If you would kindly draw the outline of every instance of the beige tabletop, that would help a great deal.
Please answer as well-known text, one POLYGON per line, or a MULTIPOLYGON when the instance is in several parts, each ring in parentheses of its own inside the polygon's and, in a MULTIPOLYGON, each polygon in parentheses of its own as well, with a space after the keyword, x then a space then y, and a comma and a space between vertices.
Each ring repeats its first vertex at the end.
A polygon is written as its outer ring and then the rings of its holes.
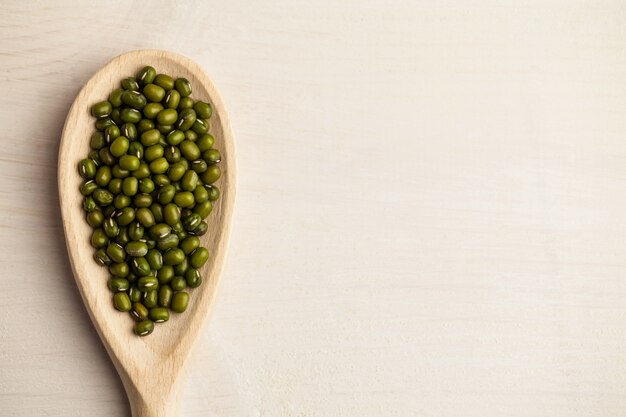
POLYGON ((478 1, 233 1, 2 1, 0 20, 0 412, 3 417, 64 416, 114 417, 131 415, 122 385, 83 307, 67 260, 56 187, 57 148, 65 116, 80 87, 101 65, 124 51, 145 48, 168 49, 191 57, 212 76, 229 108, 238 149, 239 184, 230 249, 213 313, 195 351, 183 399, 182 416, 291 417, 497 417, 623 417, 626 407, 626 5, 621 1, 496 0, 478 1))

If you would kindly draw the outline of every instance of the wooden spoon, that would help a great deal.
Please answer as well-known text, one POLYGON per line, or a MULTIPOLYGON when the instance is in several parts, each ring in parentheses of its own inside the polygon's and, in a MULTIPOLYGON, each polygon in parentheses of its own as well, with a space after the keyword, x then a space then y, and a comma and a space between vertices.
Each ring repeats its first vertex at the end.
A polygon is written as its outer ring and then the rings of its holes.
POLYGON ((178 415, 180 392, 179 388, 189 354, 207 317, 214 298, 226 251, 235 194, 235 152, 232 135, 225 107, 211 80, 196 63, 187 58, 170 52, 154 50, 143 50, 126 53, 113 59, 95 74, 82 89, 72 105, 64 126, 59 150, 58 181, 61 209, 68 252, 76 281, 87 310, 121 378, 130 401, 132 416, 137 417, 174 417, 178 415), (90 246, 91 229, 86 222, 79 187, 81 181, 76 164, 89 153, 89 137, 95 129, 94 120, 90 113, 91 105, 107 98, 110 92, 119 86, 122 79, 134 75, 145 65, 152 65, 160 73, 187 78, 193 87, 192 98, 212 103, 211 132, 215 138, 215 146, 221 153, 222 176, 217 183, 222 193, 207 221, 210 229, 202 238, 202 243, 211 251, 211 257, 202 270, 203 284, 190 292, 190 306, 184 314, 172 314, 168 322, 157 324, 153 333, 145 337, 138 337, 132 333, 133 321, 129 315, 115 310, 106 283, 109 276, 107 269, 96 264, 92 257, 95 250, 90 246))

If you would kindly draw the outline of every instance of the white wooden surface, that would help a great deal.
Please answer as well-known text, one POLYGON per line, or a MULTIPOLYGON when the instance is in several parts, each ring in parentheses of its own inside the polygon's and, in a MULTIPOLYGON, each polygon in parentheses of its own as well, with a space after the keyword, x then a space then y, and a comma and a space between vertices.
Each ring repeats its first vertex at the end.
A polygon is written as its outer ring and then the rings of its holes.
POLYGON ((129 409, 121 384, 81 304, 65 252, 56 192, 56 156, 60 132, 69 106, 84 81, 114 55, 136 48, 162 48, 185 54, 200 63, 214 79, 229 107, 238 148, 239 185, 231 247, 214 313, 200 340, 183 399, 183 416, 403 416, 490 416, 603 417, 624 416, 626 407, 626 58, 626 6, 622 1, 490 0, 402 1, 233 2, 115 1, 105 2, 53 1, 3 1, 0 13, 0 282, 0 415, 5 416, 129 416, 129 409))

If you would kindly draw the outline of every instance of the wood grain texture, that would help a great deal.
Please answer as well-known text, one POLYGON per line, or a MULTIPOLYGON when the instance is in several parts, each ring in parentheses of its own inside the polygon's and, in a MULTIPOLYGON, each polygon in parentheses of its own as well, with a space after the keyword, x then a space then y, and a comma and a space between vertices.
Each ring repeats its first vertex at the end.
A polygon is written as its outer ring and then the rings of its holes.
POLYGON ((87 310, 125 386, 134 417, 171 417, 179 414, 180 380, 187 365, 187 359, 213 303, 227 248, 236 187, 235 149, 228 117, 222 99, 209 78, 199 66, 190 59, 170 52, 154 50, 131 51, 115 58, 96 73, 81 90, 71 107, 62 132, 58 160, 58 176, 59 198, 68 253, 76 281, 87 310), (187 78, 193 87, 193 99, 211 103, 212 108, 211 133, 215 138, 215 148, 220 150, 222 175, 216 184, 221 190, 220 199, 215 203, 210 216, 206 220, 210 230, 200 240, 210 250, 211 258, 202 269, 203 285, 190 291, 190 304, 185 314, 174 314, 168 322, 158 326, 150 336, 141 338, 133 336, 131 330, 133 323, 128 314, 118 314, 113 306, 110 293, 105 284, 110 274, 92 260, 94 250, 88 241, 92 231, 85 221, 81 195, 77 191, 82 181, 76 170, 78 162, 90 151, 88 138, 94 131, 94 120, 90 113, 91 106, 107 97, 119 84, 120 80, 136 73, 147 64, 175 78, 187 78))
POLYGON ((183 417, 295 417, 435 417, 620 417, 626 408, 626 89, 626 6, 619 0, 529 0, 350 2, 153 1, 69 2, 5 1, 0 16, 0 112, 2 151, 0 158, 0 414, 11 417, 52 416, 129 417, 125 392, 80 300, 65 249, 56 186, 56 157, 63 123, 74 98, 93 73, 113 57, 130 50, 155 48, 179 52, 197 62, 213 79, 226 101, 237 141, 238 188, 230 248, 212 318, 198 340, 181 403, 183 417))

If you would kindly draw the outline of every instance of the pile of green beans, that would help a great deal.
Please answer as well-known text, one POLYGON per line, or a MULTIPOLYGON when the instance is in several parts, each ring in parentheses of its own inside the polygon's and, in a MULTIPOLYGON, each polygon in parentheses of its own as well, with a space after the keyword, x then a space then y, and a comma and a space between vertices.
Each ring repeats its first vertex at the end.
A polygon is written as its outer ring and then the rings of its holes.
POLYGON ((206 220, 221 193, 215 184, 220 177, 220 152, 214 148, 214 137, 209 133, 212 104, 191 99, 192 88, 188 80, 157 73, 153 67, 145 66, 137 75, 121 80, 121 87, 112 91, 107 100, 96 103, 91 108, 96 130, 90 138, 90 152, 78 165, 79 173, 84 180, 80 186, 87 223, 93 228, 90 242, 95 250, 94 259, 100 265, 108 268, 110 275, 107 285, 113 294, 112 301, 116 310, 129 313, 135 321, 134 332, 141 337, 152 333, 155 324, 169 320, 170 312, 181 313, 188 309, 189 295, 186 289, 201 286, 202 277, 199 271, 209 258, 209 251, 201 245, 199 237, 205 234, 208 228, 206 220))

